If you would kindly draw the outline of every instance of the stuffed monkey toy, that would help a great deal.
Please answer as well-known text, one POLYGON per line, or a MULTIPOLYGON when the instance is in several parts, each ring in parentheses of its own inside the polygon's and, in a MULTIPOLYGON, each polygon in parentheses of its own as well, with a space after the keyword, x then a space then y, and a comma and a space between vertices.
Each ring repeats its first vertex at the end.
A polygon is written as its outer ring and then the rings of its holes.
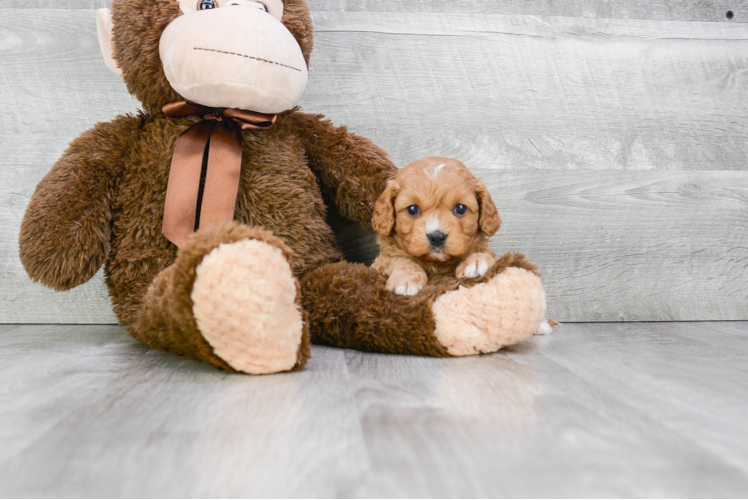
POLYGON ((333 204, 342 216, 370 229, 373 205, 397 170, 380 147, 316 115, 301 113, 295 106, 305 89, 312 42, 312 24, 305 0, 114 0, 111 8, 98 11, 98 33, 106 65, 123 78, 129 91, 142 102, 142 111, 99 124, 78 137, 38 185, 25 214, 20 235, 20 259, 32 279, 56 290, 67 290, 87 281, 103 266, 115 314, 136 340, 231 371, 261 374, 301 369, 310 356, 310 342, 370 351, 435 356, 457 356, 494 351, 529 337, 544 318, 545 296, 534 266, 519 256, 506 255, 482 278, 427 287, 417 296, 395 295, 385 288, 386 277, 364 266, 345 262, 326 219, 327 206, 333 204))

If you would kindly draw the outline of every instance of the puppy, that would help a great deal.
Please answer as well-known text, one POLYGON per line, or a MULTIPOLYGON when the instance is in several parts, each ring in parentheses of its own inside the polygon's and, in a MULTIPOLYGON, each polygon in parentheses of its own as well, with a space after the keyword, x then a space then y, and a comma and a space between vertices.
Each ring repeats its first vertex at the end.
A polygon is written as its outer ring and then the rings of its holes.
POLYGON ((500 228, 501 221, 495 205, 485 185, 478 179, 457 159, 429 157, 411 163, 398 173, 375 203, 372 222, 380 248, 380 254, 373 264, 373 268, 388 275, 387 288, 398 294, 413 295, 422 289, 430 279, 447 276, 473 278, 485 274, 498 259, 488 248, 487 240, 500 228))

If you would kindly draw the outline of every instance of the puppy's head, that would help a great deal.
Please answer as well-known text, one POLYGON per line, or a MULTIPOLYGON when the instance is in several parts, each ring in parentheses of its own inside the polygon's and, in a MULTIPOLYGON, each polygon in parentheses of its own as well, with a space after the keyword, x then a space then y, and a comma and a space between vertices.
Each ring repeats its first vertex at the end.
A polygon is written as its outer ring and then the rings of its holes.
POLYGON ((461 257, 470 252, 477 243, 492 235, 499 229, 501 221, 495 205, 485 185, 478 179, 458 160, 445 158, 430 157, 413 162, 400 171, 394 180, 390 181, 374 206, 373 227, 381 235, 391 237, 397 245, 412 256, 429 261, 444 262, 461 257))

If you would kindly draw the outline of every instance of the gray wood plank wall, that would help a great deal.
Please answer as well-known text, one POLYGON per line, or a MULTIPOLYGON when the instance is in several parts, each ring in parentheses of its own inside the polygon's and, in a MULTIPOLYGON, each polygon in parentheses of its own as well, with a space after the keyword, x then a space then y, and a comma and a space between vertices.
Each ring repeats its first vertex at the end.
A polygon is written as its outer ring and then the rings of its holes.
MULTIPOLYGON (((746 2, 598 1, 521 0, 516 2, 423 0, 310 0, 317 34, 309 85, 302 104, 307 111, 320 112, 386 148, 400 167, 426 154, 459 157, 487 182, 504 220, 493 249, 523 251, 540 265, 548 293, 549 317, 563 321, 691 320, 748 319, 748 98, 748 11, 746 2)), ((0 0, 0 143, 0 322, 113 323, 101 275, 76 290, 58 295, 28 280, 17 257, 17 229, 32 190, 72 139, 95 123, 138 108, 120 81, 103 67, 95 32, 95 9, 107 5, 106 0, 0 0)), ((367 261, 377 251, 370 236, 354 231, 340 237, 349 254, 367 261)))

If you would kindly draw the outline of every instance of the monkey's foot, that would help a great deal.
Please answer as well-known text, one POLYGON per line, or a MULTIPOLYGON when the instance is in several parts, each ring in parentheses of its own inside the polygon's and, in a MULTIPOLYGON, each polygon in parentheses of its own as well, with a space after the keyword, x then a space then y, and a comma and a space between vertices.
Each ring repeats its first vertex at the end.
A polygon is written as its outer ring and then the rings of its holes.
POLYGON ((249 239, 231 243, 222 244, 211 251, 196 268, 196 277, 191 295, 194 315, 198 328, 213 349, 216 355, 237 371, 253 374, 266 374, 290 370, 295 366, 302 339, 303 327, 302 314, 297 302, 297 287, 289 263, 279 248, 263 241, 249 239))
POLYGON ((447 350, 450 355, 459 356, 494 352, 501 348, 521 342, 537 332, 545 317, 546 299, 540 278, 528 270, 516 267, 509 267, 485 283, 479 284, 469 288, 461 288, 441 295, 434 303, 432 307, 436 324, 435 335, 437 339, 447 350))

